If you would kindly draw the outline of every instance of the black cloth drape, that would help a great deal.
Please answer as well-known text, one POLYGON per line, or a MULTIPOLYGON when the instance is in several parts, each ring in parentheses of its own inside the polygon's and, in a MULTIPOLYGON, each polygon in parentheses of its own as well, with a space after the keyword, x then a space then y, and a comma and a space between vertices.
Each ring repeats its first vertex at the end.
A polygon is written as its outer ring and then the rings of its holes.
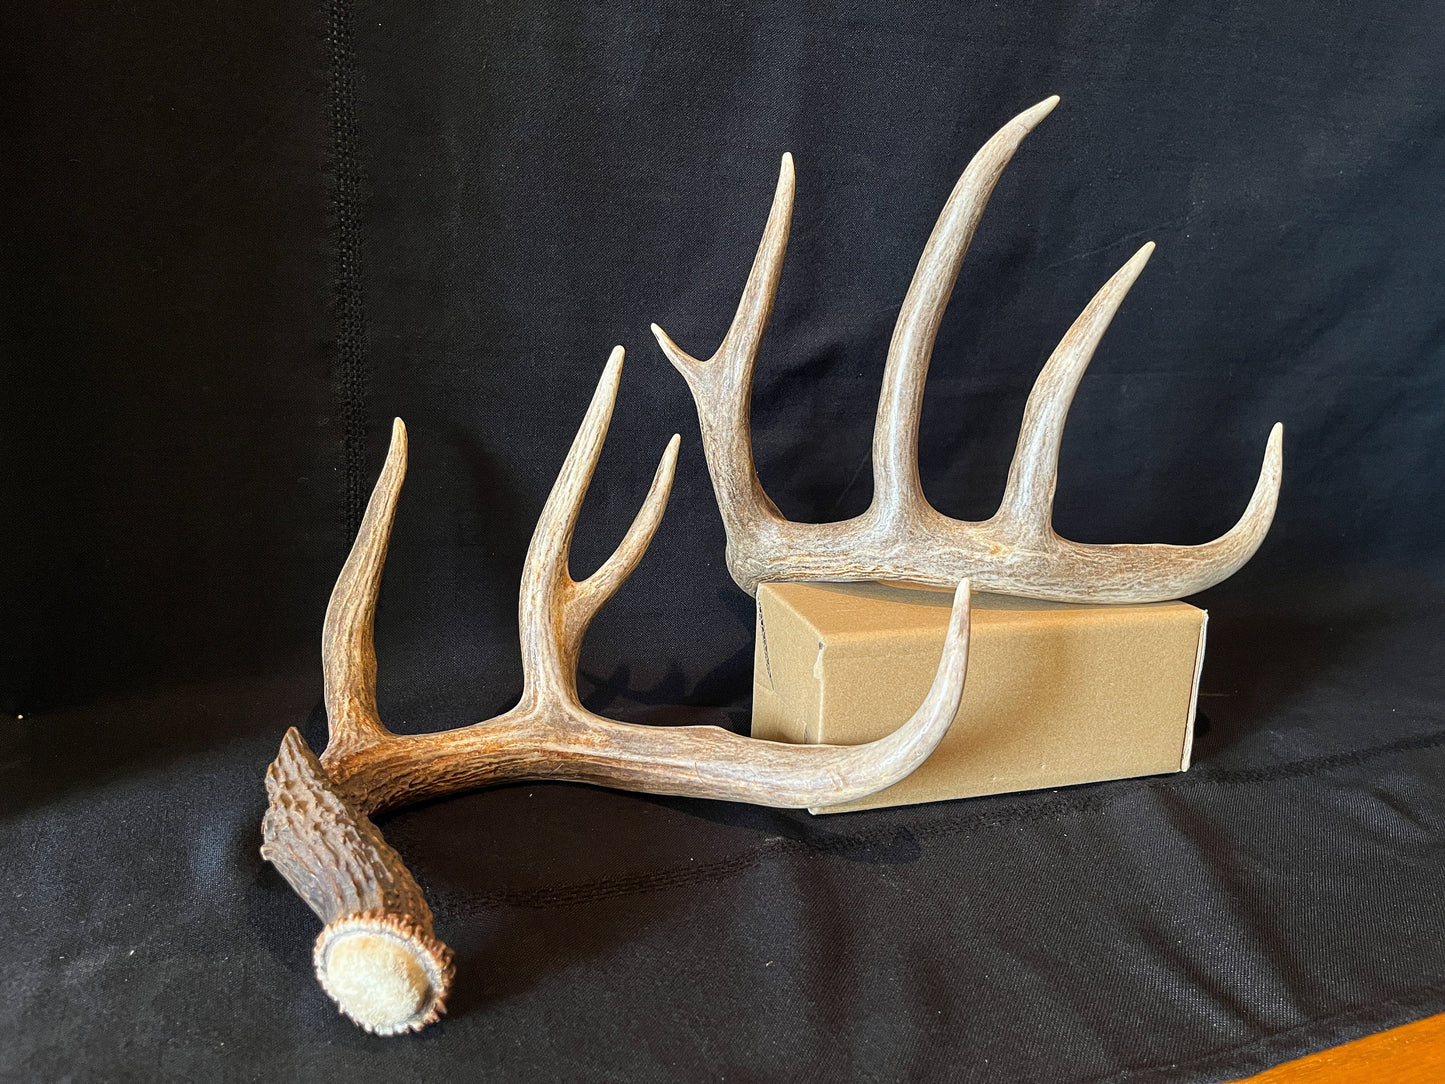
POLYGON ((19 1079, 379 1079, 1219 1081, 1445 1008, 1445 677, 1445 470, 1445 214, 1444 9, 1227 4, 579 5, 329 0, 321 4, 9 5, 0 14, 0 223, 0 883, 0 1077, 19 1079), (1285 487, 1272 536, 1243 572, 1196 601, 1212 610, 1195 766, 1187 775, 834 817, 550 785, 507 787, 397 814, 383 825, 426 889, 461 970, 450 1016, 419 1037, 378 1041, 339 1019, 310 976, 315 919, 257 854, 263 771, 288 724, 324 745, 317 643, 325 602, 398 414, 409 423, 412 454, 378 619, 382 714, 397 731, 447 728, 496 714, 517 696, 516 589, 532 525, 612 345, 630 350, 617 412, 574 547, 574 572, 589 571, 622 536, 670 433, 684 437, 674 497, 648 558, 590 632, 580 670, 587 705, 623 719, 747 726, 752 604, 731 582, 690 396, 649 339, 649 320, 704 356, 726 329, 765 218, 781 152, 796 155, 799 189, 788 260, 754 388, 754 443, 763 484, 792 519, 843 519, 867 506, 872 417, 892 320, 936 213, 970 155, 1009 117, 1054 92, 1063 103, 1025 143, 995 194, 942 327, 924 409, 921 475, 941 511, 977 519, 994 510, 1033 375, 1092 293, 1147 239, 1160 248, 1111 329, 1077 397, 1063 450, 1056 527, 1082 542, 1201 542, 1227 529, 1246 503, 1272 421, 1286 423, 1285 487))

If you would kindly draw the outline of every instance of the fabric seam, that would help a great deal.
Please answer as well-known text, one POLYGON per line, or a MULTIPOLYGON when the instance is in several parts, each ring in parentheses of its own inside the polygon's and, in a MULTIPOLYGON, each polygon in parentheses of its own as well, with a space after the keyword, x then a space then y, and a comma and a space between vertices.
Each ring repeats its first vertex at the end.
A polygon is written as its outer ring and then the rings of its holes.
POLYGON ((367 367, 366 328, 361 270, 361 220, 363 176, 360 161, 356 115, 356 64, 353 41, 353 5, 351 0, 328 0, 326 10, 330 68, 330 108, 333 182, 332 205, 334 243, 334 288, 336 343, 334 384, 341 416, 343 448, 341 516, 347 542, 358 532, 365 505, 367 367))

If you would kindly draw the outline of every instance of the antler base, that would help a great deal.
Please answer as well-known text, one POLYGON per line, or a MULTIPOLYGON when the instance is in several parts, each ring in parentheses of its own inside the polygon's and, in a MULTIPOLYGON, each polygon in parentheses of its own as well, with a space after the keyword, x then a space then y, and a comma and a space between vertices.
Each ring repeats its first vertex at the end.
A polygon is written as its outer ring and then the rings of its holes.
POLYGON ((266 776, 270 804, 263 822, 263 854, 326 924, 312 953, 319 983, 345 1015, 370 1032, 386 1036, 419 1029, 440 1018, 452 976, 451 950, 433 937, 433 917, 421 890, 399 856, 367 816, 342 797, 297 729, 291 728, 266 776))

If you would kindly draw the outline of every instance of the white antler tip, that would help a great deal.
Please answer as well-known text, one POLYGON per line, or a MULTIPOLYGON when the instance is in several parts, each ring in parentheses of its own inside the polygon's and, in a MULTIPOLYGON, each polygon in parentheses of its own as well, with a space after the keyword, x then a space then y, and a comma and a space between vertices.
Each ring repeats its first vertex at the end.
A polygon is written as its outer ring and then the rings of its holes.
POLYGON ((1113 295, 1115 308, 1122 303, 1124 296, 1141 274, 1156 248, 1155 243, 1151 241, 1145 243, 1111 278, 1101 290, 1101 295, 1113 295))
POLYGON ((1267 457, 1274 463, 1276 471, 1282 461, 1282 444, 1284 427, 1282 422, 1277 422, 1273 424, 1267 445, 1267 457))
POLYGON ((673 476, 680 449, 680 434, 673 434, 666 447, 659 466, 658 475, 666 480, 669 486, 673 476))
POLYGON ((652 323, 650 328, 664 355, 675 368, 686 377, 690 377, 693 373, 702 363, 681 349, 659 325, 652 323))
POLYGON ((598 386, 598 394, 602 393, 604 387, 611 399, 615 400, 625 356, 624 348, 620 345, 613 348, 609 356, 598 386))
POLYGON ((1059 103, 1060 99, 1058 95, 1053 95, 1020 114, 1014 119, 1015 123, 1024 125, 1027 129, 1031 130, 1050 114, 1059 103))
POLYGON ((408 433, 405 425, 401 418, 397 417, 393 421, 393 426, 387 456, 388 461, 393 461, 400 458, 404 463, 408 448, 408 433))
POLYGON ((952 605, 949 632, 949 636, 959 636, 969 621, 971 606, 971 581, 966 578, 961 581, 956 589, 952 605))

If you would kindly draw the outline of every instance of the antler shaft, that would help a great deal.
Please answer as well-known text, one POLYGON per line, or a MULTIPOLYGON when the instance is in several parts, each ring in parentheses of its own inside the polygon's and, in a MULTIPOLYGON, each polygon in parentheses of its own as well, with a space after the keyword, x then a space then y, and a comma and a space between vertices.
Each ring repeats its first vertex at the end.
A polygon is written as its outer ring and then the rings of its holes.
POLYGON ((940 325, 966 254, 994 188, 1023 139, 1051 112, 1059 100, 1055 95, 1014 118, 986 143, 965 169, 943 209, 925 247, 897 319, 885 367, 872 448, 874 480, 874 515, 889 523, 901 525, 932 511, 922 492, 917 463, 919 421, 929 365, 940 325))
POLYGON ((949 630, 933 686, 911 719, 888 737, 860 746, 795 745, 747 738, 713 726, 662 727, 631 724, 602 718, 548 690, 534 703, 477 726, 434 734, 394 737, 348 757, 331 770, 339 788, 359 810, 374 812, 504 782, 545 779, 587 783, 643 792, 736 801, 781 808, 821 807, 872 794, 906 777, 932 752, 958 711, 966 672, 969 612, 969 586, 963 583, 956 594, 949 630))
POLYGON ((918 423, 927 371, 938 329, 970 240, 1003 169, 1025 137, 1058 103, 1055 96, 1020 114, 1001 129, 971 161, 952 193, 924 250, 895 327, 884 375, 873 444, 875 492, 868 511, 852 520, 823 524, 787 522, 762 491, 754 469, 748 423, 751 372, 780 271, 793 195, 791 159, 786 159, 762 242, 732 328, 711 360, 699 361, 684 352, 655 324, 652 329, 669 361, 685 375, 697 407, 707 461, 728 538, 728 565, 736 582, 751 593, 767 580, 851 580, 888 578, 951 586, 968 577, 980 589, 1066 602, 1150 602, 1192 595, 1228 577, 1254 555, 1273 519, 1282 471, 1282 427, 1272 430, 1254 493, 1239 522, 1222 537, 1201 545, 1080 545, 1057 536, 1050 523, 1063 428, 1073 394, 1100 340, 1154 247, 1148 243, 1098 293, 1055 350, 1030 395, 1003 502, 995 515, 983 523, 954 520, 934 510, 922 493, 917 466, 918 423))

